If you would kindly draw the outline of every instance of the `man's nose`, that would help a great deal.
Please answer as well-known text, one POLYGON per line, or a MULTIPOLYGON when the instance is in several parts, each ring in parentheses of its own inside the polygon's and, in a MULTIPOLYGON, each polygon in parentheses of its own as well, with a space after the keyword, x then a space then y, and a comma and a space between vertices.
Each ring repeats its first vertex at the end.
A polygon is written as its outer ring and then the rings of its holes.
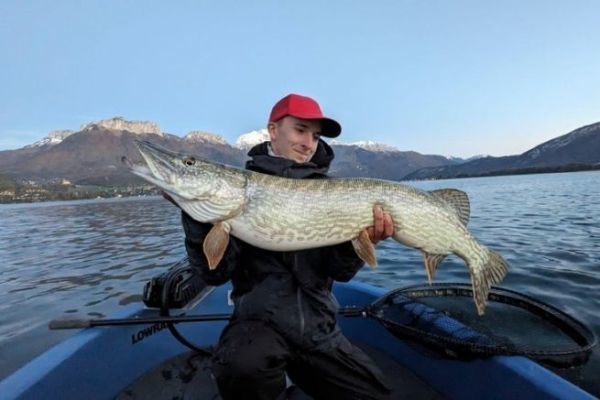
POLYGON ((302 143, 305 146, 311 148, 313 147, 316 141, 316 140, 313 134, 312 133, 308 133, 310 134, 304 135, 302 143))

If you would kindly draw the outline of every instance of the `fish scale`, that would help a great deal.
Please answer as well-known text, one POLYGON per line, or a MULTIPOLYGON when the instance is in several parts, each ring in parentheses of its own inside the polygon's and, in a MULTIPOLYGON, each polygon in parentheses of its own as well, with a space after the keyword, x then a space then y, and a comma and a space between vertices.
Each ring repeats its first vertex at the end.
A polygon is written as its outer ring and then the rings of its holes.
POLYGON ((135 165, 124 158, 123 160, 132 172, 154 184, 169 194, 177 205, 198 221, 215 224, 204 242, 208 261, 219 259, 226 247, 225 239, 232 235, 254 246, 273 251, 291 251, 326 246, 351 241, 358 254, 366 261, 375 260, 373 246, 361 233, 373 223, 373 207, 379 205, 392 217, 395 229, 393 239, 423 252, 428 278, 432 278, 438 266, 446 255, 455 254, 466 262, 471 276, 474 300, 479 314, 484 313, 490 285, 500 282, 507 273, 508 265, 500 255, 477 242, 466 227, 469 217, 470 208, 467 194, 455 189, 445 189, 429 192, 396 182, 366 178, 304 179, 289 179, 236 168, 169 151, 151 143, 139 141, 137 145, 147 166, 135 165))

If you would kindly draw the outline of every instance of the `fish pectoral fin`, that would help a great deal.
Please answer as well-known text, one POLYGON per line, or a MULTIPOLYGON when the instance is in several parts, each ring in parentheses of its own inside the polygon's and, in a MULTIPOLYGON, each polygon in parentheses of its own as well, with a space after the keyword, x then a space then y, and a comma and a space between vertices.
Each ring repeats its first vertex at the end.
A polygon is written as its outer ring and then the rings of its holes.
POLYGON ((443 260, 447 256, 443 254, 431 254, 424 252, 425 267, 429 283, 431 286, 433 277, 439 265, 443 260))
POLYGON ((366 229, 365 229, 360 232, 358 236, 351 241, 355 251, 359 258, 361 259, 372 268, 375 268, 377 265, 377 259, 374 246, 369 237, 368 233, 366 229))
POLYGON ((224 254, 229 242, 229 237, 230 227, 228 223, 222 221, 215 224, 208 233, 203 243, 203 250, 208 262, 209 269, 211 270, 215 269, 223 257, 224 254))
POLYGON ((442 199, 451 205, 456 211, 458 215, 460 220, 464 226, 467 226, 470 216, 470 204, 468 196, 465 192, 455 189, 440 189, 429 192, 435 195, 442 199))

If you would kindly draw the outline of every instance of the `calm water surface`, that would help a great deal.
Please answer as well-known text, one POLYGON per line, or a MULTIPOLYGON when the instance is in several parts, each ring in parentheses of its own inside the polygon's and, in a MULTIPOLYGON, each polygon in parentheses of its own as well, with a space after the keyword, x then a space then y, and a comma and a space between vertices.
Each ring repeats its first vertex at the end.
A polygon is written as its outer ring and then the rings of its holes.
MULTIPOLYGON (((144 283, 153 276, 163 271, 184 255, 183 237, 178 210, 161 198, 130 198, 123 199, 0 205, 0 364, 0 379, 73 332, 49 332, 46 327, 49 320, 74 314, 98 317, 110 315, 124 305, 141 300, 140 294, 144 283)), ((570 313, 600 334, 600 172, 590 172, 465 179, 410 183, 424 189, 451 187, 467 191, 471 200, 472 216, 469 228, 481 242, 499 251, 512 267, 502 286, 528 294, 570 313)), ((372 271, 366 268, 360 271, 356 279, 391 288, 426 282, 421 254, 389 240, 378 245, 379 269, 372 271)), ((581 368, 560 371, 562 375, 600 397, 600 350, 596 349, 588 364, 581 368)), ((470 278, 464 264, 455 257, 450 257, 440 267, 435 281, 466 281, 470 278)))

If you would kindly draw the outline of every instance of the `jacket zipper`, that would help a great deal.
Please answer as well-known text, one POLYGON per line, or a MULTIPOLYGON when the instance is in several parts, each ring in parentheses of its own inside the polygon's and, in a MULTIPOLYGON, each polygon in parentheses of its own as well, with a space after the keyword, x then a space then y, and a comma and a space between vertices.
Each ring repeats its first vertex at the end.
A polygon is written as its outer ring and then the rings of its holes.
MULTIPOLYGON (((298 281, 296 281, 297 285, 297 299, 299 316, 300 326, 300 339, 302 342, 304 337, 305 323, 305 319, 303 310, 302 299, 302 290, 300 285, 298 281)), ((297 253, 294 254, 294 265, 293 263, 294 274, 298 273, 297 272, 297 253)))
POLYGON ((301 289, 302 288, 298 287, 297 292, 297 296, 298 306, 300 321, 300 339, 303 340, 305 326, 305 322, 302 303, 302 298, 301 289))

